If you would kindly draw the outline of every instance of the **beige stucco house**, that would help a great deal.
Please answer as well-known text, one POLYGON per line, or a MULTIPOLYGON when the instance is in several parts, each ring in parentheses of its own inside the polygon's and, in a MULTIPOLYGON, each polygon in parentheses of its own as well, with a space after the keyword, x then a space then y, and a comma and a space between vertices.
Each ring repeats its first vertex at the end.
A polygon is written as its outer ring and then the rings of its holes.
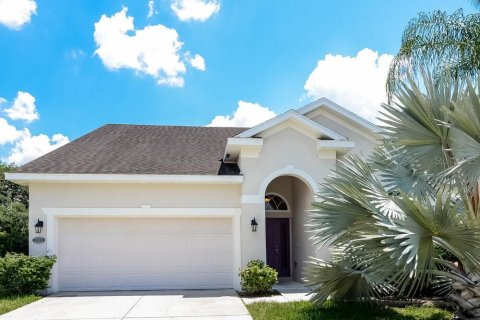
POLYGON ((30 255, 56 254, 58 260, 52 272, 50 291, 76 291, 193 288, 240 288, 238 269, 253 259, 262 259, 279 271, 281 277, 301 280, 303 267, 309 256, 328 257, 328 250, 318 250, 312 244, 305 226, 307 212, 319 184, 345 154, 351 152, 370 153, 380 139, 380 131, 376 126, 327 99, 323 98, 296 110, 291 110, 252 128, 227 128, 125 125, 106 125, 52 152, 21 167, 17 172, 7 174, 7 179, 30 187, 30 255))

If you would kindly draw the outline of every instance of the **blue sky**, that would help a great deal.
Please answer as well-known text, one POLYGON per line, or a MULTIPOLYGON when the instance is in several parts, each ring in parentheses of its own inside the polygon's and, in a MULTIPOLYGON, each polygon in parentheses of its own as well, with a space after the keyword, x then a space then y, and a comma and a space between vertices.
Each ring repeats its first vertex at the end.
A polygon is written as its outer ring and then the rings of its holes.
POLYGON ((440 0, 411 1, 407 6, 400 1, 363 1, 153 0, 110 1, 106 0, 57 1, 37 0, 0 0, 0 125, 0 159, 19 162, 25 162, 107 123, 206 125, 219 115, 213 125, 250 125, 292 108, 297 108, 320 96, 326 96, 365 117, 372 119, 384 95, 383 81, 389 61, 399 48, 402 31, 410 19, 420 11, 444 10, 450 12, 463 7, 466 12, 475 12, 470 1, 440 0))

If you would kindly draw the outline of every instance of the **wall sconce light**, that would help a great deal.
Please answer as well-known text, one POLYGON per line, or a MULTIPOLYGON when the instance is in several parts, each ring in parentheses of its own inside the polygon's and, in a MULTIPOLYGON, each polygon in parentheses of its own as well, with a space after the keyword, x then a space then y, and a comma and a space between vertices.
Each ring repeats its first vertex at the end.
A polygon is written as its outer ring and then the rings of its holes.
POLYGON ((251 221, 251 224, 252 232, 256 232, 257 230, 258 223, 257 223, 255 218, 254 217, 251 221))
POLYGON ((43 226, 44 222, 38 219, 38 221, 35 225, 34 228, 35 226, 35 231, 37 234, 41 233, 43 226))

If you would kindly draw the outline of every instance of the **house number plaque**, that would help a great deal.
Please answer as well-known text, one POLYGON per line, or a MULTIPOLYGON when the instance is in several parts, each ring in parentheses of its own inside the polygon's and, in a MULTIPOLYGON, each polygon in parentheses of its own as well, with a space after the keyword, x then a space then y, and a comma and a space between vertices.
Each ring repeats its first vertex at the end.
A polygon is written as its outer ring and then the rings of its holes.
POLYGON ((41 244, 45 242, 45 238, 40 236, 36 236, 38 237, 34 237, 32 240, 33 243, 37 244, 41 244))

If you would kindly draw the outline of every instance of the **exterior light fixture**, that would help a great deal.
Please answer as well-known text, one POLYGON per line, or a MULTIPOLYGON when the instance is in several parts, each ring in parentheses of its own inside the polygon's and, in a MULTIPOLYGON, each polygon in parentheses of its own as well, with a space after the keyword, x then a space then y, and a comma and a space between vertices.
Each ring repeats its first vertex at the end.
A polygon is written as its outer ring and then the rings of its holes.
POLYGON ((257 230, 258 223, 257 223, 255 218, 254 217, 251 221, 251 224, 252 232, 256 232, 257 230))
POLYGON ((41 233, 43 226, 44 222, 38 219, 38 221, 35 225, 34 228, 35 226, 35 231, 37 234, 41 233))

